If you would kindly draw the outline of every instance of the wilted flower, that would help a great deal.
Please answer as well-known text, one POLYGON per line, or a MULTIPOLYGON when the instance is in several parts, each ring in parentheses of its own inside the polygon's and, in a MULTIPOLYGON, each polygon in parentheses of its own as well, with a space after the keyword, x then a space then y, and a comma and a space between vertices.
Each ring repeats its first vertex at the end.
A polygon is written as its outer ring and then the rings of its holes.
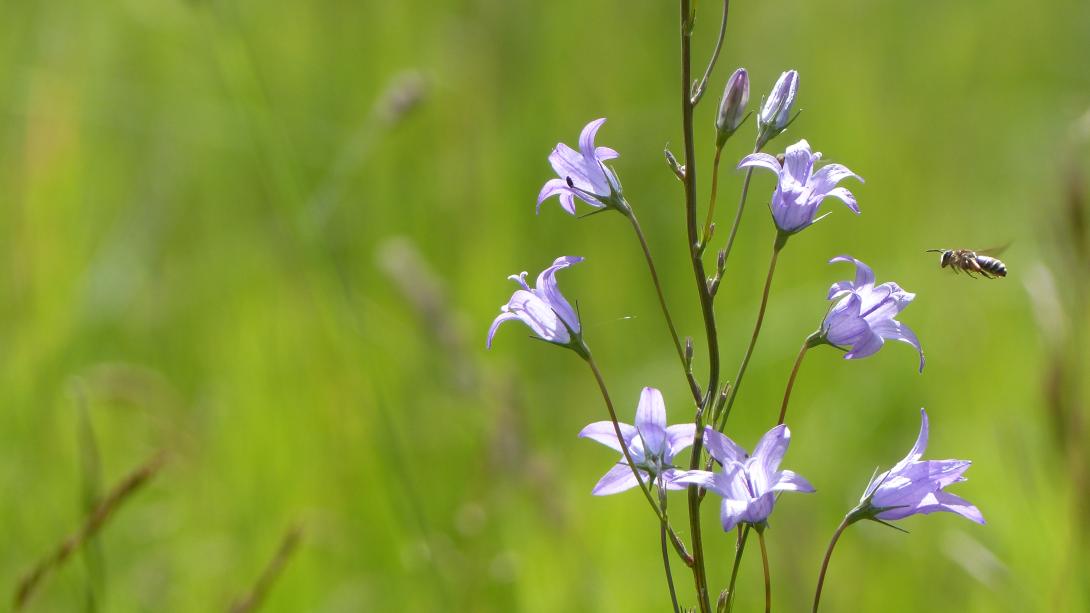
POLYGON ((501 314, 494 319, 488 333, 487 346, 490 347, 494 335, 498 327, 504 322, 517 319, 526 324, 537 337, 549 342, 566 346, 572 344, 572 335, 580 334, 580 323, 577 315, 557 287, 555 276, 557 271, 582 261, 583 257, 571 256, 563 256, 556 259, 550 267, 541 272, 537 279, 535 288, 529 287, 526 282, 527 271, 507 277, 521 285, 522 289, 516 290, 506 305, 501 306, 501 314))
POLYGON ((852 193, 844 187, 837 187, 837 183, 850 176, 862 182, 864 180, 841 164, 828 164, 814 171, 814 164, 822 157, 820 152, 812 153, 808 142, 804 139, 787 148, 782 166, 775 156, 764 153, 754 153, 742 159, 737 168, 755 167, 764 168, 778 174, 778 184, 773 194, 770 206, 775 223, 782 232, 793 235, 817 221, 815 216, 820 205, 828 195, 841 200, 855 213, 859 214, 859 208, 852 193))
POLYGON ((799 76, 796 70, 789 70, 781 74, 768 97, 764 99, 762 106, 758 115, 758 138, 759 148, 784 130, 792 120, 791 114, 797 94, 799 76))
MULTIPOLYGON (((642 478, 647 481, 656 480, 661 474, 667 489, 684 489, 684 485, 674 485, 671 480, 681 472, 672 466, 673 459, 681 451, 693 444, 695 428, 693 423, 666 426, 666 413, 662 394, 657 388, 644 387, 636 411, 635 426, 623 423, 619 424, 624 443, 642 478)), ((600 479, 592 491, 593 495, 609 495, 635 487, 639 483, 622 454, 621 460, 600 479)), ((603 421, 590 424, 579 433, 580 437, 589 438, 623 453, 612 422, 603 421)))
POLYGON ((790 470, 777 470, 790 443, 790 430, 782 424, 773 428, 762 437, 751 456, 729 438, 709 426, 705 428, 704 442, 713 458, 722 465, 722 471, 713 473, 705 471, 687 471, 675 479, 675 483, 694 484, 714 492, 723 497, 721 508, 721 520, 724 531, 729 531, 739 523, 759 524, 766 521, 772 510, 778 492, 786 491, 813 492, 814 488, 802 477, 790 470))
POLYGON ((558 143, 548 158, 558 178, 548 180, 539 193, 537 204, 538 213, 543 200, 558 194, 563 209, 573 215, 577 214, 574 201, 575 196, 595 208, 610 207, 624 209, 620 183, 613 171, 604 165, 604 161, 619 157, 619 153, 608 147, 596 147, 594 141, 597 131, 607 119, 601 118, 588 123, 581 132, 578 152, 563 143, 558 143))
POLYGON ((859 504, 848 516, 850 521, 861 519, 896 520, 916 514, 926 514, 943 511, 955 513, 980 524, 985 523, 980 511, 969 502, 943 490, 949 485, 966 480, 962 475, 972 463, 967 460, 920 461, 928 443, 929 423, 926 411, 921 408, 922 422, 917 441, 906 457, 889 470, 876 476, 867 487, 859 504))
POLYGON ((721 148, 724 142, 735 132, 742 122, 749 97, 749 80, 747 71, 743 68, 738 68, 727 81, 716 118, 717 146, 721 148))
POLYGON ((846 255, 833 258, 829 262, 853 262, 856 267, 855 281, 840 281, 832 285, 828 294, 828 300, 839 300, 826 316, 822 324, 821 332, 822 338, 833 345, 851 348, 844 358, 855 359, 869 356, 881 349, 887 339, 902 341, 916 348, 920 357, 920 371, 924 366, 924 356, 921 345, 912 330, 894 318, 915 298, 915 294, 907 292, 895 283, 889 282, 874 286, 875 278, 872 269, 859 260, 846 255))

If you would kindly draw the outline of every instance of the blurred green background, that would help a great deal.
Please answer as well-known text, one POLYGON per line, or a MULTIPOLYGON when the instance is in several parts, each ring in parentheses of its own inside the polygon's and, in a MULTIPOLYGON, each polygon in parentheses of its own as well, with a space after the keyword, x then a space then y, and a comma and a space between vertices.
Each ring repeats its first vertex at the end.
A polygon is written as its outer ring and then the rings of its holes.
MULTIPOLYGON (((290 526, 301 525, 305 536, 264 603, 268 611, 662 611, 668 607, 654 519, 636 492, 596 499, 589 490, 616 457, 575 433, 606 416, 589 373, 574 356, 503 328, 491 353, 484 350, 485 329, 513 288, 506 274, 538 271, 561 254, 584 255, 588 262, 561 274, 561 287, 582 309, 585 328, 625 422, 645 384, 663 389, 672 422, 689 420, 690 404, 633 235, 616 214, 573 220, 551 202, 535 217, 533 198, 550 173, 545 157, 557 140, 573 144, 588 119, 609 117, 598 139, 622 153, 614 165, 647 231, 680 329, 697 337, 697 371, 706 371, 700 320, 685 253, 681 189, 661 160, 664 143, 680 151, 675 2, 478 0, 383 2, 75 0, 7 3, 0 25, 0 251, 0 489, 0 587, 8 591, 82 522, 93 502, 161 448, 171 451, 164 469, 121 505, 97 538, 41 581, 27 611, 222 611, 249 590, 290 526)), ((781 499, 768 535, 777 610, 807 608, 826 540, 873 472, 902 458, 916 436, 921 405, 932 418, 931 458, 972 458, 969 481, 953 489, 979 506, 989 523, 981 527, 949 514, 905 520, 908 536, 871 523, 853 527, 840 542, 823 599, 824 610, 1078 611, 1090 605, 1087 584, 1086 275, 1085 178, 1090 101, 1090 5, 1083 1, 958 3, 783 0, 775 3, 734 2, 724 54, 697 117, 705 207, 714 107, 725 78, 739 64, 751 71, 754 105, 784 68, 799 69, 801 118, 771 148, 802 139, 864 176, 858 218, 830 200, 831 217, 793 239, 781 259, 763 334, 732 419, 730 435, 748 448, 772 422, 799 342, 821 321, 827 285, 851 273, 825 260, 849 252, 919 296, 901 319, 919 333, 929 360, 921 376, 912 349, 897 343, 867 360, 846 362, 828 348, 811 352, 803 366, 792 403, 793 444, 784 465, 805 475, 820 491, 781 499), (1007 280, 976 281, 940 270, 928 247, 989 247, 1009 241, 1007 280)), ((759 174, 718 304, 725 376, 732 376, 748 340, 773 234, 764 207, 773 182, 759 174)), ((721 533, 711 501, 704 508, 711 584, 725 587, 735 537, 721 533)), ((726 148, 719 225, 729 224, 741 179, 731 166, 750 148, 751 123, 726 148)), ((720 5, 702 0, 696 30, 696 71, 711 51, 720 5)), ((762 604, 757 548, 743 561, 737 611, 762 604)), ((675 564, 682 600, 692 605, 691 579, 675 564)))

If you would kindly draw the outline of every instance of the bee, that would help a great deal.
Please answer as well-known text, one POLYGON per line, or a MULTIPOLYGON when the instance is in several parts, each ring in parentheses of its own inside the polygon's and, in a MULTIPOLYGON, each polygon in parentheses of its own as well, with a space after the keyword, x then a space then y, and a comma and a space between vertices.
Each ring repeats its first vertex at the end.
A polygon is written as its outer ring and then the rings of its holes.
POLYGON ((965 249, 932 249, 926 251, 940 253, 940 264, 942 268, 950 267, 954 272, 963 271, 971 277, 975 278, 973 273, 979 274, 986 278, 1007 277, 1007 269, 1004 263, 993 255, 987 254, 999 254, 1006 246, 996 249, 984 250, 979 252, 965 249))

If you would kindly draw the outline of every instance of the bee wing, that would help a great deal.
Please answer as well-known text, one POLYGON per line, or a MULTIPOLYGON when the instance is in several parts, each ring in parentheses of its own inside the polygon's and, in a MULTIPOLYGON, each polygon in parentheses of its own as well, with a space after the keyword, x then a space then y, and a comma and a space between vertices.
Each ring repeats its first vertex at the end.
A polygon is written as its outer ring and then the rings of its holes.
POLYGON ((982 255, 994 257, 998 256, 1003 252, 1011 245, 1013 241, 1008 241, 1008 242, 1000 246, 982 250, 974 250, 978 255, 982 255))

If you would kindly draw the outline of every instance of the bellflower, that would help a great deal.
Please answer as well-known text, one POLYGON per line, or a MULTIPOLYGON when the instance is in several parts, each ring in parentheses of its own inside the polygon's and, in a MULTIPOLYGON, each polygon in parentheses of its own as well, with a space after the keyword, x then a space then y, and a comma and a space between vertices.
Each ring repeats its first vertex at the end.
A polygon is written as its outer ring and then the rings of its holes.
POLYGON ((833 345, 851 348, 844 358, 851 359, 863 358, 880 351, 886 339, 904 342, 916 348, 920 357, 919 370, 924 368, 924 356, 921 345, 912 330, 894 318, 915 298, 915 294, 907 292, 895 283, 889 282, 874 286, 875 276, 871 268, 859 260, 846 255, 832 258, 829 262, 853 262, 856 267, 855 281, 842 281, 832 285, 828 294, 828 300, 839 300, 826 316, 822 324, 821 332, 822 338, 833 345))
POLYGON ((768 97, 764 99, 758 115, 758 149, 785 129, 793 119, 791 115, 797 95, 799 76, 796 70, 789 70, 781 74, 768 97))
MULTIPOLYGON (((666 426, 666 413, 662 394, 657 388, 644 387, 636 411, 635 426, 623 423, 619 424, 624 443, 632 459, 645 482, 657 480, 661 475, 667 489, 684 489, 683 485, 672 483, 673 478, 682 472, 672 466, 673 459, 678 453, 692 444, 694 439, 695 425, 691 423, 666 426)), ((595 495, 608 495, 627 490, 638 485, 636 478, 623 455, 621 460, 600 479, 591 492, 595 495)), ((602 421, 590 424, 579 433, 580 437, 592 439, 624 454, 611 421, 602 421)))
POLYGON ((494 334, 501 324, 510 320, 519 320, 526 324, 538 338, 558 345, 573 346, 573 334, 577 339, 581 329, 578 316, 558 289, 555 278, 556 272, 582 261, 583 257, 571 256, 563 256, 556 259, 550 267, 541 272, 537 278, 536 287, 532 289, 526 282, 527 271, 507 277, 521 285, 521 289, 515 291, 506 305, 501 306, 501 314, 494 319, 488 333, 487 345, 490 349, 494 334))
POLYGON ((972 463, 967 460, 950 460, 924 461, 920 460, 927 447, 929 428, 928 417, 925 410, 921 409, 922 421, 921 428, 915 445, 903 459, 889 470, 874 477, 866 489, 859 504, 849 515, 849 520, 854 521, 860 519, 897 520, 916 514, 926 514, 943 511, 955 513, 980 524, 985 523, 980 511, 969 502, 943 490, 949 485, 966 480, 962 475, 972 463))
POLYGON ((744 120, 745 107, 747 106, 749 98, 749 79, 747 71, 743 68, 738 68, 727 81, 719 107, 715 123, 717 135, 717 147, 721 147, 726 141, 737 129, 744 120))
POLYGON ((543 200, 558 194, 561 207, 570 214, 575 215, 576 209, 574 201, 576 197, 595 208, 611 207, 624 211, 626 206, 621 195, 621 185, 613 171, 603 164, 604 161, 619 157, 619 153, 609 147, 595 146, 594 142, 597 131, 607 119, 601 118, 590 122, 582 130, 579 140, 579 151, 574 150, 564 143, 559 143, 548 157, 549 161, 558 177, 547 181, 539 193, 537 203, 538 213, 543 200))
POLYGON ((823 200, 829 196, 842 200, 856 215, 860 212, 854 195, 844 187, 837 187, 838 183, 849 176, 863 182, 860 177, 841 164, 828 164, 815 171, 814 166, 821 158, 821 152, 812 153, 808 142, 804 139, 787 148, 782 166, 775 156, 764 153, 754 153, 742 159, 737 168, 757 167, 767 169, 777 174, 778 182, 770 204, 772 216, 779 230, 787 234, 796 233, 816 222, 815 216, 823 200))
POLYGON ((720 517, 724 531, 729 531, 739 523, 760 524, 766 521, 772 510, 778 492, 786 491, 813 492, 814 488, 802 477, 791 471, 778 469, 790 441, 790 430, 782 423, 768 431, 758 443, 752 456, 723 434, 710 427, 704 429, 704 442, 712 457, 722 465, 722 471, 713 473, 698 470, 687 471, 675 479, 675 483, 694 484, 714 492, 723 497, 720 517))

